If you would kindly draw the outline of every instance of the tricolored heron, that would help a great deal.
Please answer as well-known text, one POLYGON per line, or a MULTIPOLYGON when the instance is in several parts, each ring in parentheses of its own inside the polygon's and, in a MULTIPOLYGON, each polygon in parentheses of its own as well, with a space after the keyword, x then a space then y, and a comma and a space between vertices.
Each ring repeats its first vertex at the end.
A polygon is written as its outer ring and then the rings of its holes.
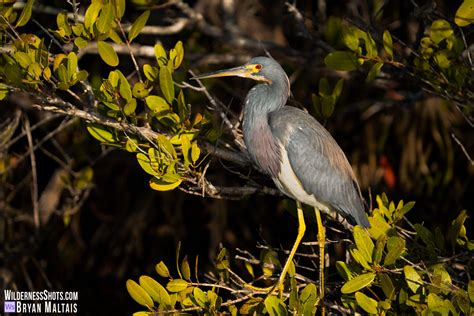
POLYGON ((360 226, 370 227, 358 183, 351 167, 344 153, 330 134, 317 120, 302 110, 286 105, 290 92, 290 83, 285 72, 278 62, 268 57, 255 57, 242 66, 197 76, 195 79, 230 76, 249 78, 261 82, 249 91, 244 102, 243 131, 245 144, 252 160, 262 171, 270 176, 278 188, 286 195, 296 200, 299 227, 297 237, 277 283, 273 289, 282 285, 293 258, 306 229, 301 203, 314 207, 318 226, 318 238, 320 253, 319 291, 321 300, 324 296, 324 255, 325 233, 320 214, 320 210, 327 213, 337 212, 360 226))

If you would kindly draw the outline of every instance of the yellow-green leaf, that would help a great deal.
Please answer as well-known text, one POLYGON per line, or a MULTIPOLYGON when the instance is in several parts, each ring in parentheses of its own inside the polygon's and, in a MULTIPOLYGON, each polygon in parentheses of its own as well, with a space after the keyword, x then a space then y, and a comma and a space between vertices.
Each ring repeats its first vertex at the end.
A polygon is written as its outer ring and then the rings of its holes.
POLYGON ((161 276, 164 277, 169 278, 170 276, 169 270, 168 269, 166 265, 163 261, 160 261, 155 267, 156 272, 161 276))
POLYGON ((454 32, 451 27, 451 26, 448 21, 441 19, 437 19, 439 20, 436 20, 432 23, 430 33, 430 37, 435 44, 438 44, 443 40, 451 36, 454 32))
POLYGON ((24 52, 18 51, 14 53, 13 57, 18 64, 23 68, 26 69, 33 61, 30 56, 26 53, 24 52))
POLYGON ((103 4, 102 3, 101 1, 93 1, 89 7, 87 9, 84 18, 84 25, 87 30, 91 31, 93 25, 96 21, 103 4))
POLYGON ((136 99, 132 98, 124 107, 123 110, 125 115, 129 116, 135 113, 136 107, 137 107, 137 103, 136 99))
POLYGON ((183 60, 184 56, 184 52, 183 43, 180 41, 178 41, 175 46, 174 49, 174 58, 171 58, 171 51, 170 54, 170 59, 173 63, 173 65, 174 69, 178 69, 181 64, 183 60))
POLYGON ((406 281, 408 286, 412 291, 415 295, 417 291, 422 284, 423 282, 420 276, 412 266, 406 265, 404 268, 404 273, 406 281))
POLYGON ((166 100, 170 103, 173 101, 174 97, 174 89, 173 80, 170 72, 167 67, 161 67, 160 70, 159 74, 160 86, 162 92, 166 100))
POLYGON ((270 295, 268 295, 265 300, 264 303, 266 309, 268 314, 271 316, 275 316, 286 315, 286 306, 283 301, 276 296, 270 295))
POLYGON ((83 48, 87 47, 88 43, 89 42, 85 39, 81 37, 78 37, 74 39, 74 44, 79 48, 83 48))
POLYGON ((127 290, 132 298, 138 303, 143 306, 148 307, 150 308, 154 306, 154 304, 152 299, 148 293, 138 284, 134 281, 129 279, 128 281, 127 279, 126 286, 127 290))
POLYGON ((456 12, 454 21, 457 25, 461 27, 467 26, 474 22, 474 0, 465 0, 460 6, 456 12))
POLYGON ((387 30, 385 30, 383 34, 383 46, 385 51, 390 58, 391 59, 393 59, 393 44, 392 37, 389 31, 387 30))
POLYGON ((89 124, 87 127, 88 132, 95 138, 100 141, 106 143, 115 143, 115 137, 113 133, 107 128, 103 126, 96 124, 89 124))
POLYGON ((378 214, 374 214, 374 215, 369 217, 369 221, 371 225, 371 226, 368 230, 371 235, 374 239, 378 239, 381 235, 387 235, 387 234, 391 229, 391 227, 385 220, 382 216, 378 214))
POLYGON ((374 64, 373 64, 367 76, 366 81, 366 82, 370 82, 372 81, 379 75, 382 68, 384 64, 382 63, 384 62, 378 62, 374 64))
POLYGON ((111 29, 112 23, 114 19, 114 7, 113 3, 108 3, 102 7, 100 14, 96 23, 97 29, 100 33, 106 33, 111 29))
POLYGON ((199 158, 201 151, 197 143, 197 141, 194 141, 192 144, 191 153, 191 157, 193 164, 195 164, 199 158))
POLYGON ((358 249, 362 255, 363 255, 367 262, 371 263, 372 261, 372 257, 374 246, 373 242, 369 236, 369 235, 366 230, 362 228, 358 225, 356 225, 353 232, 355 243, 358 249))
POLYGON ((150 14, 150 10, 146 10, 135 20, 128 34, 129 43, 130 42, 132 42, 134 38, 136 38, 146 24, 149 18, 150 14))
POLYGON ((167 55, 165 50, 161 44, 162 43, 156 43, 154 47, 155 56, 157 60, 157 62, 160 67, 166 64, 167 62, 167 55))
POLYGON ((119 59, 117 54, 113 48, 109 43, 102 41, 97 42, 99 54, 103 61, 110 66, 114 67, 118 65, 119 63, 119 59))
POLYGON ((188 287, 188 282, 182 279, 175 279, 170 281, 169 281, 166 287, 169 292, 180 292, 184 290, 188 287))
POLYGON ((121 19, 125 12, 126 6, 126 0, 116 0, 114 1, 115 5, 114 8, 116 9, 115 14, 118 19, 121 19))
POLYGON ((132 91, 133 96, 140 99, 144 98, 148 96, 149 92, 145 84, 141 82, 138 82, 134 84, 132 91))
POLYGON ((168 306, 172 305, 171 304, 170 296, 169 295, 165 288, 155 280, 148 276, 144 275, 139 278, 139 280, 140 286, 150 295, 153 300, 161 305, 162 304, 168 306))
POLYGON ((68 77, 71 78, 77 71, 78 60, 77 56, 74 52, 70 52, 67 57, 67 69, 68 77))
POLYGON ((188 261, 187 256, 185 256, 182 261, 181 265, 181 269, 182 277, 186 280, 190 281, 191 273, 190 266, 188 261))
POLYGON ((391 279, 389 275, 384 273, 383 273, 378 276, 378 277, 380 284, 381 287, 386 297, 386 298, 391 300, 394 296, 395 292, 395 288, 391 279))
POLYGON ((152 178, 149 183, 151 188, 158 191, 167 191, 172 190, 179 186, 182 182, 182 179, 180 179, 174 182, 167 182, 162 180, 155 177, 156 178, 152 178))
POLYGON ((351 273, 345 262, 341 261, 337 261, 336 264, 336 268, 340 275, 347 281, 351 279, 352 277, 351 273))
POLYGON ((163 111, 168 110, 170 109, 170 105, 166 102, 166 100, 158 96, 154 95, 150 95, 145 98, 145 101, 149 109, 155 112, 159 112, 163 111))
POLYGON ((143 67, 143 72, 147 79, 151 81, 154 81, 158 76, 158 69, 148 64, 145 64, 143 67))
POLYGON ((19 27, 23 26, 30 20, 34 3, 36 1, 32 0, 28 0, 23 9, 18 20, 17 19, 16 27, 19 27))
POLYGON ((208 298, 206 294, 200 288, 196 287, 193 290, 193 296, 197 304, 202 308, 206 308, 206 306, 208 302, 208 298))
POLYGON ((350 52, 342 51, 337 51, 328 54, 325 58, 324 61, 326 65, 335 70, 342 71, 351 71, 357 69, 360 65, 357 57, 354 53, 350 52))
POLYGON ((129 82, 128 81, 125 76, 124 76, 120 70, 116 70, 116 72, 119 76, 119 90, 120 94, 126 101, 130 101, 132 98, 132 93, 129 82))
POLYGON ((150 160, 149 157, 142 153, 138 153, 136 157, 138 162, 144 171, 151 175, 155 176, 158 175, 157 170, 154 169, 152 165, 150 160))
POLYGON ((375 278, 376 274, 372 272, 370 272, 355 277, 352 279, 348 281, 342 286, 341 291, 343 294, 347 294, 355 292, 368 286, 371 285, 375 278))
POLYGON ((389 237, 387 241, 387 246, 388 252, 384 260, 384 265, 391 265, 395 263, 397 259, 401 256, 404 250, 405 246, 405 242, 406 241, 401 238, 395 236, 393 237, 389 237))
POLYGON ((355 295, 356 300, 358 304, 362 309, 371 314, 377 314, 377 307, 378 305, 376 300, 369 297, 363 293, 361 292, 356 292, 355 295))

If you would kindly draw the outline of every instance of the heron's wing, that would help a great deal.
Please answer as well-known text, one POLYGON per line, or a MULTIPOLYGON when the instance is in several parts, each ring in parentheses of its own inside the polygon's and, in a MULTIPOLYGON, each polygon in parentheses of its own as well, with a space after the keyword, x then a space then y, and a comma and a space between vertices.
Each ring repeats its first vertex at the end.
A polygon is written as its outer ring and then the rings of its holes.
POLYGON ((269 113, 269 124, 273 134, 285 148, 291 168, 306 192, 325 204, 330 206, 344 215, 348 216, 358 224, 366 227, 370 226, 365 211, 363 200, 354 174, 349 163, 342 150, 326 129, 310 115, 299 109, 292 107, 286 106, 282 109, 269 113))

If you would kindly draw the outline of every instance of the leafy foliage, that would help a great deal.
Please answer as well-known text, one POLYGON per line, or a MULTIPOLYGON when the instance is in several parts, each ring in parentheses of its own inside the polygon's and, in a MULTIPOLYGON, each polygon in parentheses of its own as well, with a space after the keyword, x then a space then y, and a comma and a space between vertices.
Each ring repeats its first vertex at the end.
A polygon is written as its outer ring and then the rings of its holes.
MULTIPOLYGON (((452 223, 445 240, 439 228, 435 228, 437 239, 431 231, 419 224, 412 225, 406 218, 406 214, 413 209, 415 203, 391 202, 385 194, 376 197, 377 205, 369 219, 373 226, 368 230, 355 226, 352 236, 354 243, 350 245, 348 250, 351 256, 349 262, 337 261, 336 266, 340 276, 344 281, 341 287, 337 282, 333 290, 341 293, 336 300, 346 308, 345 312, 365 312, 371 314, 391 315, 416 313, 426 315, 451 313, 455 315, 474 313, 474 301, 472 296, 473 281, 465 283, 449 265, 452 260, 460 259, 455 263, 462 266, 468 263, 474 250, 474 240, 467 239, 465 226, 466 214, 463 210, 452 223), (401 227, 407 224, 414 228, 410 230, 401 227)), ((224 312, 228 312, 234 315, 252 313, 275 315, 300 314, 313 314, 317 311, 319 301, 315 283, 306 283, 306 278, 297 278, 300 272, 297 268, 286 278, 284 296, 268 296, 247 286, 261 278, 270 278, 279 271, 274 268, 279 265, 276 252, 269 250, 263 250, 258 263, 262 272, 262 276, 255 276, 253 265, 245 261, 247 271, 254 279, 247 284, 243 281, 246 277, 237 275, 233 270, 228 251, 223 247, 216 259, 215 268, 218 278, 209 283, 199 282, 198 275, 191 276, 187 257, 176 264, 178 277, 172 277, 165 263, 161 262, 156 265, 156 270, 163 285, 147 276, 140 276, 140 285, 128 286, 135 281, 127 280, 127 288, 132 298, 138 303, 149 308, 143 314, 152 314, 157 312, 188 311, 198 310, 211 315, 224 312), (143 299, 148 294, 158 305, 153 305, 143 299), (143 284, 143 279, 147 280, 154 286, 143 284)), ((194 270, 199 271, 197 265, 194 270)))

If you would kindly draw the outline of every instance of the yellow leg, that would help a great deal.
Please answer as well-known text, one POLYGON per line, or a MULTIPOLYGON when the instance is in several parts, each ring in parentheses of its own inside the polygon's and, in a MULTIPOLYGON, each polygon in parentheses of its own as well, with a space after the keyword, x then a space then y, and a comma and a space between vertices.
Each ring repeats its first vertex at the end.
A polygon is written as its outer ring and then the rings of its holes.
POLYGON ((256 290, 265 291, 269 291, 268 294, 270 294, 278 288, 282 292, 285 279, 286 275, 288 271, 298 247, 303 237, 306 230, 306 226, 303 214, 302 206, 300 202, 296 201, 297 205, 298 225, 298 233, 296 239, 281 273, 279 278, 277 282, 274 286, 267 288, 260 288, 249 285, 246 286, 256 290))
POLYGON ((318 235, 317 235, 319 246, 319 255, 320 259, 319 266, 319 287, 321 307, 321 315, 325 316, 324 293, 324 280, 325 258, 325 229, 322 223, 320 211, 319 209, 315 208, 316 217, 317 221, 318 229, 318 235))

